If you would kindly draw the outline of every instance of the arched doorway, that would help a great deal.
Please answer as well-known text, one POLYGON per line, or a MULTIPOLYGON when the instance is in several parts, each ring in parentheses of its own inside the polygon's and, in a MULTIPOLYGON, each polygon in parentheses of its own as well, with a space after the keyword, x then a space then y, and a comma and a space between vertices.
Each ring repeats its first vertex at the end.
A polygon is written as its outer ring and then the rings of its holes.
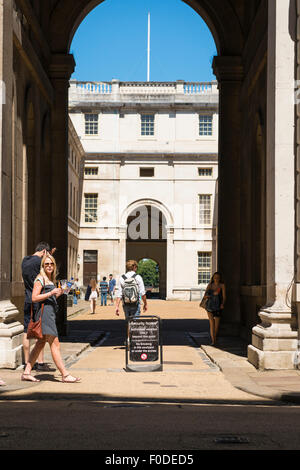
POLYGON ((150 259, 155 260, 159 268, 159 288, 160 298, 165 299, 167 294, 167 234, 166 229, 167 223, 166 218, 161 210, 157 207, 149 205, 141 205, 132 211, 127 218, 126 258, 127 259, 137 259, 135 260, 150 259))

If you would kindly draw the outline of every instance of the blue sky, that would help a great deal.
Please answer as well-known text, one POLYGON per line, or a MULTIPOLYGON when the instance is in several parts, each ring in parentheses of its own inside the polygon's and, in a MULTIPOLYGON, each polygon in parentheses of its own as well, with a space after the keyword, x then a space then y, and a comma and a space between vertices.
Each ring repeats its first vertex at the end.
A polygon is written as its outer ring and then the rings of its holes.
POLYGON ((105 0, 86 17, 79 27, 73 39, 70 50, 74 55, 77 64, 75 72, 72 77, 79 80, 106 81, 117 78, 123 81, 147 81, 147 33, 148 11, 151 15, 151 58, 150 81, 174 81, 181 79, 188 81, 206 81, 215 80, 211 66, 213 58, 217 53, 214 40, 206 24, 196 12, 181 0, 105 0))

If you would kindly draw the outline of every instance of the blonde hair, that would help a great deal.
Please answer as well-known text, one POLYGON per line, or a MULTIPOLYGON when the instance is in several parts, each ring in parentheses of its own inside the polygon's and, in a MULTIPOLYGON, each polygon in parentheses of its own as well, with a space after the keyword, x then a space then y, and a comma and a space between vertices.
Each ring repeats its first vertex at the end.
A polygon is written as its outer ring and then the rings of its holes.
POLYGON ((57 269, 56 262, 53 256, 48 253, 42 258, 41 265, 41 267, 40 272, 36 279, 38 279, 40 275, 41 277, 42 275, 43 279, 47 278, 52 282, 55 284, 56 282, 56 278, 58 274, 57 269), (48 258, 53 262, 53 266, 52 279, 49 279, 49 278, 45 271, 44 266, 46 259, 48 259, 48 258))
POLYGON ((126 269, 127 273, 129 271, 133 271, 135 267, 138 267, 138 265, 137 261, 133 260, 128 260, 126 263, 126 269))
POLYGON ((97 283, 95 279, 91 279, 90 284, 91 288, 94 289, 97 287, 97 283))

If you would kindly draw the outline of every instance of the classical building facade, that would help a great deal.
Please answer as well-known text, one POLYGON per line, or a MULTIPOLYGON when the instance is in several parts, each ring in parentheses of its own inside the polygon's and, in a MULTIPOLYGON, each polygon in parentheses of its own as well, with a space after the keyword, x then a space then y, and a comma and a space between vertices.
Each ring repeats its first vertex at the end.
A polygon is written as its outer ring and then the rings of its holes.
MULTIPOLYGON (((243 335, 249 342, 249 361, 262 369, 293 368, 298 347, 299 325, 299 187, 299 23, 300 1, 293 0, 185 0, 206 22, 215 40, 217 51, 213 66, 218 83, 219 97, 217 266, 226 280, 228 297, 222 323, 224 333, 243 335)), ((44 238, 57 247, 57 259, 62 277, 66 277, 68 268, 68 98, 70 79, 76 63, 69 49, 74 35, 83 18, 102 0, 42 0, 5 0, 0 3, 0 78, 2 103, 0 115, 0 186, 1 190, 0 219, 0 363, 2 367, 15 367, 20 359, 22 324, 16 320, 22 312, 18 302, 23 289, 19 266, 23 255, 31 252, 37 241, 44 238)), ((62 302, 57 319, 60 335, 67 333, 66 302, 62 302)))
POLYGON ((72 123, 71 119, 69 119, 69 139, 68 143, 69 147, 68 160, 68 228, 68 266, 67 275, 68 279, 74 279, 78 278, 79 270, 78 260, 79 244, 80 221, 84 171, 85 153, 80 140, 72 123))
POLYGON ((86 154, 80 234, 79 256, 80 260, 79 280, 86 286, 93 276, 99 279, 112 273, 116 277, 123 273, 126 259, 137 259, 150 258, 158 263, 160 276, 160 294, 162 298, 175 299, 199 298, 199 288, 205 289, 216 266, 216 236, 217 212, 216 183, 218 176, 218 92, 216 83, 187 83, 180 81, 173 83, 137 82, 126 83, 115 80, 110 83, 92 83, 71 81, 69 97, 69 112, 86 154))

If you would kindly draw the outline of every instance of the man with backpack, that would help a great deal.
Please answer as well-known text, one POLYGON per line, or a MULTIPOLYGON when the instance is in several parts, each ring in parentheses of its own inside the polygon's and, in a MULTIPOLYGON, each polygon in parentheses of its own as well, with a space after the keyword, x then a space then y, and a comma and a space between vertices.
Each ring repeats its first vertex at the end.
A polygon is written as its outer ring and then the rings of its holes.
POLYGON ((107 300, 108 290, 109 286, 106 280, 106 277, 103 277, 103 279, 100 283, 101 302, 101 306, 106 306, 107 304, 107 300))
POLYGON ((140 299, 144 300, 143 301, 143 311, 146 312, 147 310, 147 302, 145 289, 143 280, 141 276, 136 273, 138 266, 137 262, 133 260, 129 260, 126 264, 126 274, 120 276, 116 297, 116 315, 119 316, 119 307, 121 299, 123 303, 123 309, 127 320, 131 317, 136 317, 140 315, 140 299))

